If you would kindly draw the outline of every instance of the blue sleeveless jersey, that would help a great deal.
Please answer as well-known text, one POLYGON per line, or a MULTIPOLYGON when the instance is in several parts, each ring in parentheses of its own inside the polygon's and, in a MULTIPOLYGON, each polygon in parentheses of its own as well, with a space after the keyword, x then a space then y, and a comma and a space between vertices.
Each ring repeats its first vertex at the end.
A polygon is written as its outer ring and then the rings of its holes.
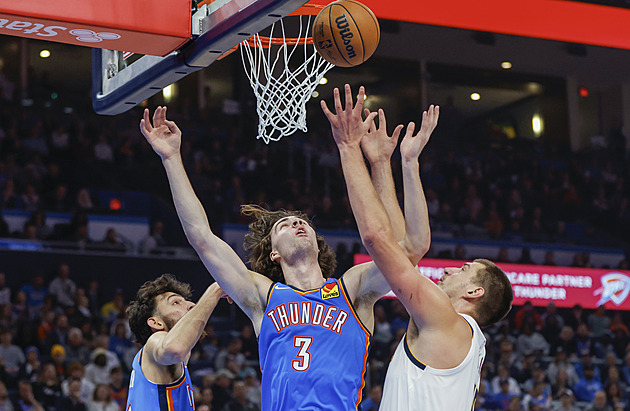
POLYGON ((194 410, 193 388, 189 372, 185 363, 183 363, 184 373, 180 379, 173 383, 169 384, 156 384, 149 381, 144 375, 141 368, 140 362, 143 350, 141 349, 136 355, 133 362, 127 401, 126 411, 143 411, 147 410, 156 411, 183 411, 194 410))
POLYGON ((303 291, 284 284, 274 283, 270 288, 266 310, 258 340, 262 378, 262 411, 299 410, 333 410, 338 411, 357 410, 363 386, 371 335, 358 318, 353 308, 342 280, 328 279, 320 289, 303 291))

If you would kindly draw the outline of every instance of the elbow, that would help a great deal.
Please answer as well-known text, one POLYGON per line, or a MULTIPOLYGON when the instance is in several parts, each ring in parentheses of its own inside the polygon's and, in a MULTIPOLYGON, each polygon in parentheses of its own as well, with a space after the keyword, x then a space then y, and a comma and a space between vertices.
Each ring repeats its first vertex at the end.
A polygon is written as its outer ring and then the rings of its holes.
POLYGON ((387 238, 387 234, 392 235, 391 229, 387 231, 386 227, 371 227, 368 229, 361 231, 361 237, 363 245, 369 250, 373 250, 383 243, 387 238))
POLYGON ((185 361, 186 357, 188 353, 187 348, 182 345, 178 344, 170 344, 164 348, 163 354, 163 358, 170 364, 176 364, 185 361))
POLYGON ((404 245, 403 250, 404 248, 406 254, 409 259, 414 265, 418 264, 421 259, 427 254, 430 248, 431 242, 430 238, 426 238, 419 241, 407 241, 410 239, 405 239, 404 245))

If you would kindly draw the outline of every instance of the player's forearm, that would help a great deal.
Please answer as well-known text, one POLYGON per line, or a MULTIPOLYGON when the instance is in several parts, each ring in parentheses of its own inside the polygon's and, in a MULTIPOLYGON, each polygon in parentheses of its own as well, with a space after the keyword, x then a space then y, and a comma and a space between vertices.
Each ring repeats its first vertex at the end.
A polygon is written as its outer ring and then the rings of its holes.
POLYGON ((403 214, 397 199, 394 179, 392 173, 391 163, 389 159, 386 161, 380 161, 371 163, 371 176, 373 185, 388 215, 395 237, 397 241, 402 241, 405 236, 405 223, 403 214))
POLYGON ((384 233, 393 235, 389 219, 384 208, 379 199, 363 159, 361 150, 357 147, 339 147, 340 154, 343 172, 347 187, 351 207, 361 235, 364 244, 369 248, 372 243, 381 240, 385 238, 384 233))
POLYGON ((429 220, 428 209, 420 177, 418 158, 410 160, 403 160, 403 175, 404 195, 405 217, 405 225, 404 250, 412 263, 417 264, 424 255, 429 249, 431 241, 431 236, 429 220))
POLYGON ((202 244, 208 241, 213 234, 211 231, 207 217, 202 205, 195 194, 187 175, 180 155, 174 155, 162 161, 167 175, 174 203, 181 223, 188 240, 192 246, 196 249, 202 244))
POLYGON ((194 307, 180 319, 168 333, 162 342, 165 355, 171 360, 166 362, 177 363, 185 360, 199 339, 206 326, 208 320, 222 295, 221 289, 212 289, 209 287, 194 307))

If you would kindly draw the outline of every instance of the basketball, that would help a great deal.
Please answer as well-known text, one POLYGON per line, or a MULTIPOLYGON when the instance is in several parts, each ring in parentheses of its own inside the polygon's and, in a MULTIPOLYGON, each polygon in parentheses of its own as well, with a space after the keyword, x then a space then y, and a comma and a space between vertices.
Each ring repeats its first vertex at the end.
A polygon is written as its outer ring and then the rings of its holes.
POLYGON ((373 54, 377 47, 380 39, 380 28, 377 18, 369 8, 356 0, 339 0, 325 6, 317 15, 313 25, 313 42, 317 50, 325 60, 339 67, 349 67, 356 66, 364 62, 373 54))

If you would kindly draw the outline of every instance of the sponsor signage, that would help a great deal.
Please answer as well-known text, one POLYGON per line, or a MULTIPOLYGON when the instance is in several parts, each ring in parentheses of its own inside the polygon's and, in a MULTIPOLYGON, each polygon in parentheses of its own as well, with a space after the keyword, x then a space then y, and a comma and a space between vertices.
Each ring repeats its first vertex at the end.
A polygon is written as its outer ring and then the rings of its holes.
MULTIPOLYGON (((615 2, 610 1, 605 5, 569 0, 538 0, 516 1, 494 0, 452 0, 430 1, 404 0, 391 1, 373 0, 360 1, 370 8, 379 19, 385 19, 498 33, 618 48, 630 49, 630 9, 619 7, 611 7, 615 2)), ((331 0, 310 0, 311 4, 328 4, 331 0)))
POLYGON ((82 1, 60 0, 51 1, 35 0, 26 2, 10 1, 0 5, 0 34, 16 36, 106 49, 130 51, 148 55, 164 56, 180 47, 191 38, 191 0, 154 0, 150 4, 125 0, 94 1, 88 0, 82 1))
MULTIPOLYGON (((602 304, 612 310, 630 310, 630 271, 610 269, 595 269, 568 267, 555 267, 535 265, 527 265, 507 263, 500 263, 499 265, 506 273, 511 280, 514 292, 514 305, 520 305, 529 300, 536 306, 546 306, 549 302, 553 302, 559 307, 571 307, 576 304, 580 304, 585 308, 593 309, 602 304)), ((431 259, 422 259, 418 266, 420 273, 436 282, 440 279, 445 267, 459 267, 466 261, 431 259)), ((354 259, 356 264, 372 260, 367 254, 355 254, 354 259)))

